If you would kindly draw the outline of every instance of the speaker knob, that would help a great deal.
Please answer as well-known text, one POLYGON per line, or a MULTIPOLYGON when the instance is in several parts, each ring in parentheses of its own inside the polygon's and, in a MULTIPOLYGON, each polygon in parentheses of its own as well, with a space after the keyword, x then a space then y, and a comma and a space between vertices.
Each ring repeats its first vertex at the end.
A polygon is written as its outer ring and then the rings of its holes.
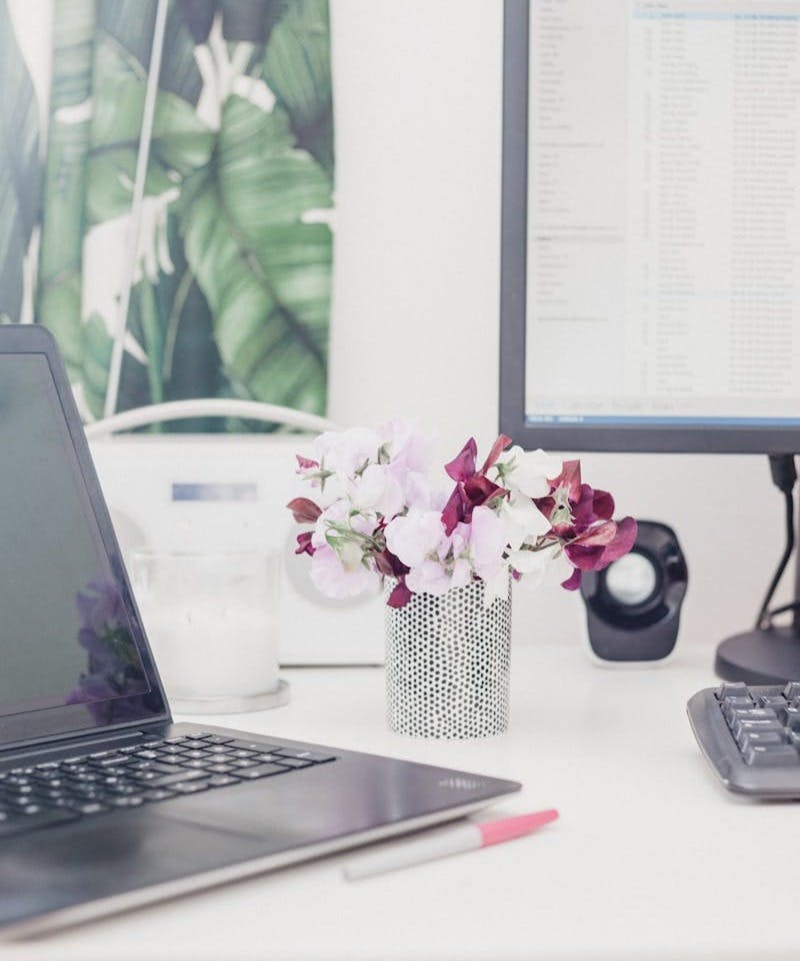
POLYGON ((605 587, 610 596, 622 605, 633 606, 642 604, 649 600, 657 586, 659 578, 655 567, 650 559, 638 552, 631 552, 610 565, 606 572, 605 587))

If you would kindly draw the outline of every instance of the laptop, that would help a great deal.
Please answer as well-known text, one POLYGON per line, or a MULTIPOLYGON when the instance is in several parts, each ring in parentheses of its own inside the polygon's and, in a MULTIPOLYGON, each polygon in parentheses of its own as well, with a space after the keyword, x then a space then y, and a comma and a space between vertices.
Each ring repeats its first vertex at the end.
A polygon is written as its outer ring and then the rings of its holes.
POLYGON ((460 817, 521 788, 518 783, 330 747, 193 724, 173 723, 93 466, 75 402, 53 336, 37 325, 0 325, 0 781, 0 937, 13 938, 41 932, 460 817))

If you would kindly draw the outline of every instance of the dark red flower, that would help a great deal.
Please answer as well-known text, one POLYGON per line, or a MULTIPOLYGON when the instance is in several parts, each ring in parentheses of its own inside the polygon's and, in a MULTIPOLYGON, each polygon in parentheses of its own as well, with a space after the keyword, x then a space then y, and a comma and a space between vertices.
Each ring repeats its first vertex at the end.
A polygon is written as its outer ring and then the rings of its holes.
POLYGON ((312 557, 315 552, 315 549, 311 543, 313 535, 313 531, 307 531, 297 535, 297 547, 294 554, 307 554, 312 557))
POLYGON ((474 438, 470 438, 456 457, 450 462, 445 465, 445 471, 452 479, 458 482, 463 481, 475 474, 476 470, 477 445, 474 438))
POLYGON ((296 473, 300 473, 307 470, 319 468, 319 462, 302 456, 298 454, 295 454, 299 469, 296 473))
POLYGON ((501 453, 511 442, 511 438, 501 433, 494 443, 481 469, 481 474, 485 474, 497 461, 501 453))
POLYGON ((404 578, 401 578, 390 594, 387 603, 389 607, 398 608, 405 606, 411 598, 412 593, 406 584, 404 578))

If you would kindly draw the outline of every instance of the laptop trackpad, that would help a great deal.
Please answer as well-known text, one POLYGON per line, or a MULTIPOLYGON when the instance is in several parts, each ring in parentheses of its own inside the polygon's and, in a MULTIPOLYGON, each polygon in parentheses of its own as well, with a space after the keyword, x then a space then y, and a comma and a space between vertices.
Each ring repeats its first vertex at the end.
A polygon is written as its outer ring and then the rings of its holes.
MULTIPOLYGON (((257 839, 252 836, 222 828, 187 823, 165 817, 150 809, 129 812, 123 817, 89 819, 54 830, 44 830, 4 841, 0 873, 0 923, 93 900, 123 895, 153 885, 164 884, 252 858, 260 853, 257 839)), ((168 888, 161 896, 169 896, 168 888)))

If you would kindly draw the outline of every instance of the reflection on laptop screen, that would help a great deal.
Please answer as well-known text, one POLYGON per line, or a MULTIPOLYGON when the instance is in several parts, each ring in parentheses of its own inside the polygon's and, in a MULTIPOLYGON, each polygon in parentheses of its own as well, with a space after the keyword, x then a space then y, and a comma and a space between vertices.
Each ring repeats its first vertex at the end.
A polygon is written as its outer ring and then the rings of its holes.
POLYGON ((120 590, 111 568, 83 483, 45 355, 0 355, 0 716, 84 702, 90 708, 111 701, 123 709, 125 698, 142 697, 149 689, 120 590))

